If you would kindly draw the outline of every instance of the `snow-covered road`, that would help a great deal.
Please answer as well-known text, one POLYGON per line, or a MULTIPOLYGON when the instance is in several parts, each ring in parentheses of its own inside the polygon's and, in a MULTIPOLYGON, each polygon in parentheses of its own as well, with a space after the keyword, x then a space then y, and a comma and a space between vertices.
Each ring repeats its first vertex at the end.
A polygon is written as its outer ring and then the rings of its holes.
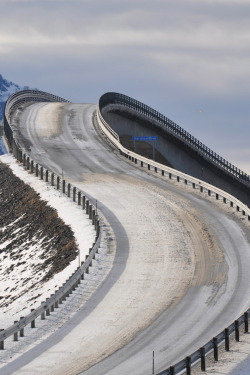
POLYGON ((79 312, 59 330, 35 348, 19 357, 17 361, 4 366, 5 374, 32 374, 70 375, 82 373, 88 375, 123 375, 128 374, 143 375, 152 373, 152 351, 155 351, 155 372, 163 369, 194 351, 240 315, 249 305, 248 290, 250 279, 249 229, 238 219, 199 194, 189 193, 187 186, 180 187, 135 166, 124 160, 106 144, 93 126, 92 119, 95 106, 78 104, 50 104, 38 103, 27 108, 19 117, 20 124, 15 129, 20 146, 27 150, 33 159, 66 178, 80 188, 90 197, 98 201, 98 206, 105 219, 111 226, 114 234, 110 240, 110 251, 115 252, 113 267, 100 287, 79 312))

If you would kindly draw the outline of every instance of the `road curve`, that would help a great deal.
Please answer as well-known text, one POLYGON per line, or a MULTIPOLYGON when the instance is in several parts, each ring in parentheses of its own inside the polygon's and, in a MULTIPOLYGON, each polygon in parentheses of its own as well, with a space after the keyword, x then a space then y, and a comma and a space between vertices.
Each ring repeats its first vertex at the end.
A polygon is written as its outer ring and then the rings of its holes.
POLYGON ((92 298, 67 324, 36 347, 3 368, 6 374, 49 374, 121 375, 131 373, 138 375, 152 374, 152 351, 155 350, 155 372, 160 371, 194 351, 235 319, 249 307, 249 299, 242 297, 248 295, 250 258, 249 243, 249 230, 241 221, 207 200, 159 177, 154 176, 136 167, 120 157, 105 143, 92 122, 95 105, 51 103, 36 103, 26 108, 19 116, 15 134, 20 146, 28 151, 31 158, 66 178, 84 191, 86 195, 98 201, 98 205, 106 221, 112 226, 114 237, 110 239, 110 251, 115 252, 114 264, 106 279, 92 298))

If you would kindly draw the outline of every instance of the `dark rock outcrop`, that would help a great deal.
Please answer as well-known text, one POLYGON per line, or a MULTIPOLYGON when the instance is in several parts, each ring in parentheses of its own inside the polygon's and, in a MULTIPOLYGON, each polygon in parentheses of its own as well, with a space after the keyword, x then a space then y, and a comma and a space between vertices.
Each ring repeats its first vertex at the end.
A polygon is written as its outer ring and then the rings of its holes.
MULTIPOLYGON (((13 174, 11 170, 7 165, 0 163, 0 270, 0 279, 10 277, 15 266, 15 273, 20 272, 17 266, 22 265, 24 252, 31 252, 30 257, 38 257, 40 261, 33 264, 34 269, 32 272, 42 274, 38 283, 43 283, 68 266, 70 262, 76 258, 78 250, 72 230, 58 216, 57 211, 49 206, 46 202, 42 200, 37 192, 13 174), (8 267, 3 269, 1 259, 9 257, 8 267)), ((1 290, 0 302, 0 306, 6 306, 18 297, 18 292, 15 296, 8 295, 1 290)), ((25 277, 21 279, 22 287, 20 289, 24 290, 24 284, 28 282, 25 277)), ((30 288, 34 287, 29 281, 30 288)), ((14 286, 18 289, 18 284, 14 286)), ((30 267, 29 263, 26 267, 30 267)))

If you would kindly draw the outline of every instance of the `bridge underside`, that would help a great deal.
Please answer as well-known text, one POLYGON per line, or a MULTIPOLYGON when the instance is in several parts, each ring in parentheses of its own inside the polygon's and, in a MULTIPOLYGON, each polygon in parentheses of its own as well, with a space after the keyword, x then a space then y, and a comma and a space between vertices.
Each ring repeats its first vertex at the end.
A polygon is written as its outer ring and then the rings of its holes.
POLYGON ((161 127, 154 122, 144 118, 128 109, 111 106, 107 105, 102 111, 102 115, 106 121, 120 137, 120 141, 124 146, 152 160, 155 156, 155 161, 164 164, 180 171, 209 183, 235 196, 250 207, 250 185, 241 182, 240 180, 209 161, 199 152, 192 148, 185 142, 172 133, 161 127), (158 140, 141 145, 137 142, 132 141, 133 136, 157 136, 158 140))

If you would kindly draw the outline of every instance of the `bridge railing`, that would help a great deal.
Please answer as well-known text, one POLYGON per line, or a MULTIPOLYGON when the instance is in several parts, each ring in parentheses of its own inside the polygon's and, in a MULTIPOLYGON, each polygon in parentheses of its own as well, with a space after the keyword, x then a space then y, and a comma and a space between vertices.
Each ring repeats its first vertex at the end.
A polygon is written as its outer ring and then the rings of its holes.
POLYGON ((101 112, 105 106, 112 105, 119 105, 123 107, 125 112, 129 109, 132 110, 148 119, 155 121, 163 126, 168 131, 184 141, 186 143, 193 149, 200 153, 211 162, 222 168, 226 171, 239 179, 243 182, 250 184, 250 176, 232 164, 216 153, 185 130, 180 126, 157 111, 141 102, 125 95, 113 92, 110 92, 105 94, 100 98, 99 103, 99 108, 101 112))

